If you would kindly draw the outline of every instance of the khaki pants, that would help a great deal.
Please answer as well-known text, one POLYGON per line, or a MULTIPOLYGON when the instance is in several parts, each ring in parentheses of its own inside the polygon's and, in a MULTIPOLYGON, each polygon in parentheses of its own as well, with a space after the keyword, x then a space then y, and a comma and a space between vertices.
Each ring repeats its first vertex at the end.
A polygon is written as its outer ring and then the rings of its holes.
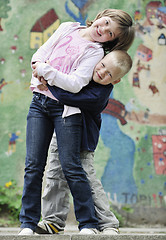
MULTIPOLYGON (((50 144, 49 165, 46 175, 46 185, 43 193, 42 200, 42 219, 51 222, 58 224, 60 228, 64 228, 67 217, 69 210, 70 205, 69 200, 69 194, 70 192, 59 161, 58 152, 55 133, 50 144)), ((80 156, 81 158, 82 166, 86 173, 88 178, 92 193, 93 200, 95 205, 96 214, 98 218, 99 224, 99 230, 101 231, 108 227, 112 227, 117 228, 119 227, 119 223, 117 219, 114 214, 110 210, 109 203, 101 183, 96 177, 96 172, 95 172, 93 163, 94 161, 94 152, 83 151, 80 156)))

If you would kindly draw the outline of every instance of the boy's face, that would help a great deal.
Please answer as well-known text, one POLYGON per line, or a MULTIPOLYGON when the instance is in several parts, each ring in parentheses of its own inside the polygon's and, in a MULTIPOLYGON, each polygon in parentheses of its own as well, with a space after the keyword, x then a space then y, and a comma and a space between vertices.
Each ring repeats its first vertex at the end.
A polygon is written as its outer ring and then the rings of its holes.
POLYGON ((120 73, 120 69, 118 67, 114 66, 114 64, 112 60, 111 53, 110 53, 107 55, 95 66, 93 74, 93 80, 98 83, 104 85, 106 85, 112 83, 114 85, 119 82, 120 82, 120 78, 119 77, 120 73))

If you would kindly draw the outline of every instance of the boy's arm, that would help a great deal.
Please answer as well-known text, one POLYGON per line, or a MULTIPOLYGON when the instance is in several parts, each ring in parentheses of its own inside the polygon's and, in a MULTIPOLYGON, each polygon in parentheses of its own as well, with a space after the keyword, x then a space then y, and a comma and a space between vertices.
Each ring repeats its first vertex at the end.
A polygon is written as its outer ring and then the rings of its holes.
POLYGON ((96 83, 92 80, 88 85, 83 88, 79 93, 75 93, 75 94, 65 91, 64 90, 57 87, 52 87, 48 86, 49 89, 56 98, 62 103, 66 105, 80 108, 80 109, 89 111, 97 113, 101 113, 106 106, 111 92, 113 88, 112 84, 107 85, 103 85, 96 83))

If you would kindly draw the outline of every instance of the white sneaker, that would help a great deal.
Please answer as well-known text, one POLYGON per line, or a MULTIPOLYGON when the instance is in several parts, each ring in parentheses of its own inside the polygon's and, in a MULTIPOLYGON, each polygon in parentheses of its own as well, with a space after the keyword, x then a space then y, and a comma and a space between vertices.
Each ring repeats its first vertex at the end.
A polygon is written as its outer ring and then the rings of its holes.
POLYGON ((115 235, 119 234, 119 230, 116 228, 105 228, 101 233, 101 234, 108 235, 115 235))
POLYGON ((19 233, 18 235, 33 235, 34 233, 32 229, 28 228, 23 228, 19 233))
POLYGON ((78 233, 80 234, 91 235, 98 234, 98 230, 94 228, 84 228, 78 233))

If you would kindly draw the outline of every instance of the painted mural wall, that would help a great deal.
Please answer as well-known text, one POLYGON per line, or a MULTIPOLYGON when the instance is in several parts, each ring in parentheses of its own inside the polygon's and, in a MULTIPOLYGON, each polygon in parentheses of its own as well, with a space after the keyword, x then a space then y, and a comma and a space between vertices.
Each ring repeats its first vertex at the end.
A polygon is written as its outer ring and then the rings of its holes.
POLYGON ((0 186, 7 184, 15 180, 19 185, 23 185, 23 173, 26 149, 25 144, 26 118, 32 94, 29 89, 31 74, 30 61, 33 54, 52 34, 63 21, 78 21, 85 25, 86 19, 93 19, 99 11, 108 8, 118 8, 126 11, 134 18, 136 30, 136 38, 129 52, 133 60, 133 68, 114 89, 110 97, 108 105, 102 114, 102 125, 100 138, 95 157, 95 164, 97 175, 101 180, 108 197, 114 206, 119 209, 126 204, 135 208, 144 208, 166 210, 166 106, 166 1, 135 0, 127 1, 122 0, 116 1, 82 0, 49 0, 45 1, 35 0, 0 0, 0 144, 0 186))

